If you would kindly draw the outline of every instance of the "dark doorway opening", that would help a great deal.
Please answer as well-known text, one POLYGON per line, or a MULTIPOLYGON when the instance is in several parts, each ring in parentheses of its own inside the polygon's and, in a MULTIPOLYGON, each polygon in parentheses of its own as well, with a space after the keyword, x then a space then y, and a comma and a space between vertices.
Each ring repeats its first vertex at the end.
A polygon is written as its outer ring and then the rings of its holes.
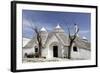
POLYGON ((38 51, 38 48, 35 48, 35 53, 39 52, 38 51))
POLYGON ((74 52, 77 52, 78 51, 76 46, 74 46, 73 49, 74 52))
POLYGON ((58 46, 53 46, 53 57, 58 57, 58 46))

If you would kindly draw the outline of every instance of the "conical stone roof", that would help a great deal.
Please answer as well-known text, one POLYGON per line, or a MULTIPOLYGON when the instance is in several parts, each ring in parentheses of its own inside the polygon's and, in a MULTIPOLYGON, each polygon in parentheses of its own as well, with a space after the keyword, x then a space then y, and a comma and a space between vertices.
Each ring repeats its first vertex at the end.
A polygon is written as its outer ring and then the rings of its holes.
POLYGON ((61 28, 59 24, 56 26, 56 29, 60 29, 61 28))
POLYGON ((43 26, 40 31, 44 31, 47 32, 47 31, 43 26))
POLYGON ((64 31, 59 24, 55 27, 54 32, 64 32, 64 31))

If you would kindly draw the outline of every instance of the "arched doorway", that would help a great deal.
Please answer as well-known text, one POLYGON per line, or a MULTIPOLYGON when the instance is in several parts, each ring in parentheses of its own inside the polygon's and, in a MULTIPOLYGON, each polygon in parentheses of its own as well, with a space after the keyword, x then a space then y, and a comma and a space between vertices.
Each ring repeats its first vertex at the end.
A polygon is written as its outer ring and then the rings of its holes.
POLYGON ((58 57, 58 46, 53 46, 53 57, 58 57))
POLYGON ((53 42, 49 45, 48 56, 48 57, 52 58, 57 57, 61 57, 62 55, 62 51, 61 47, 62 45, 58 42, 53 42))
POLYGON ((78 50, 76 46, 73 46, 73 51, 75 52, 79 51, 78 50))

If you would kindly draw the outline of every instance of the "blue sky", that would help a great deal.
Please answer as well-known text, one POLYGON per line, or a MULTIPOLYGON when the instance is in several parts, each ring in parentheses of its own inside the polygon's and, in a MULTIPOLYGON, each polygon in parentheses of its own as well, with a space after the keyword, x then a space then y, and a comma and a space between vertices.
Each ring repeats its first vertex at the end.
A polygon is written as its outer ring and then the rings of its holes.
POLYGON ((74 28, 74 24, 77 24, 80 29, 79 34, 80 36, 84 36, 87 37, 88 40, 90 40, 90 36, 91 30, 90 32, 91 22, 90 24, 91 20, 90 21, 91 17, 91 14, 89 13, 84 13, 68 12, 62 12, 48 11, 44 11, 28 10, 23 10, 22 13, 22 18, 23 24, 22 22, 23 26, 23 37, 31 38, 35 35, 31 27, 37 26, 39 27, 37 28, 40 28, 45 27, 48 32, 49 30, 49 32, 53 30, 57 25, 58 24, 64 29, 66 33, 68 32, 67 29, 66 23, 70 29, 71 30, 75 29, 74 28), (31 25, 32 23, 32 26, 31 25))

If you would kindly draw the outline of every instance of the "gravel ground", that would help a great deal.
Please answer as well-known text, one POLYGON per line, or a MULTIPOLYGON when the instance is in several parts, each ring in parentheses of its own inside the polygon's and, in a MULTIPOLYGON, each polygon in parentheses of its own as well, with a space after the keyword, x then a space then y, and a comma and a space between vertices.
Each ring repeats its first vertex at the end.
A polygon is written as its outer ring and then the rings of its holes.
POLYGON ((51 58, 53 59, 49 58, 51 59, 38 58, 23 58, 23 63, 30 62, 57 62, 62 61, 75 60, 84 60, 82 59, 72 59, 60 58, 51 58))

